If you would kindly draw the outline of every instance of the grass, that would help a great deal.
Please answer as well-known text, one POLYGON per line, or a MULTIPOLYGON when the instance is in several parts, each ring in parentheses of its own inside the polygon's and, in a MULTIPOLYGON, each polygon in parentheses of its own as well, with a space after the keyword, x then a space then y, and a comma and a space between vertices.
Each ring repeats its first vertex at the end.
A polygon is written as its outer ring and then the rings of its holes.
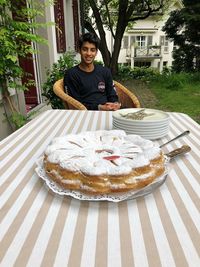
POLYGON ((170 77, 166 76, 163 76, 157 79, 153 80, 149 83, 149 88, 155 96, 157 100, 153 108, 159 109, 167 111, 178 112, 186 113, 187 114, 200 124, 200 82, 199 77, 179 74, 170 77))

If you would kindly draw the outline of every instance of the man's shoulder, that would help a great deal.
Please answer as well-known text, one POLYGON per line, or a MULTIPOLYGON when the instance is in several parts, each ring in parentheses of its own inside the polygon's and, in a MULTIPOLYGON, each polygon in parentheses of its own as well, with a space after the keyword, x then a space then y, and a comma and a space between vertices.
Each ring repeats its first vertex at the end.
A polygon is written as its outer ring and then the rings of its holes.
POLYGON ((78 72, 78 66, 77 65, 73 67, 69 69, 68 68, 65 72, 65 75, 73 75, 73 74, 78 72))
POLYGON ((106 74, 109 73, 110 75, 111 72, 109 68, 98 64, 95 65, 96 71, 101 72, 106 74))

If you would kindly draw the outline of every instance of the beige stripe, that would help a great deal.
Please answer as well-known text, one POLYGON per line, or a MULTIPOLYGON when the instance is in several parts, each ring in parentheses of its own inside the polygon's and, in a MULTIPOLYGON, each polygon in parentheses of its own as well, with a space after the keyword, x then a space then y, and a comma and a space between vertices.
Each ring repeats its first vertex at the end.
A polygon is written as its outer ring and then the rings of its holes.
POLYGON ((101 124, 102 118, 102 112, 99 112, 98 118, 97 121, 97 125, 96 123, 97 127, 96 130, 101 130, 102 128, 101 124))
MULTIPOLYGON (((48 132, 47 135, 43 137, 42 141, 41 139, 37 146, 34 147, 22 162, 18 165, 16 165, 16 167, 4 183, 0 188, 0 194, 4 192, 7 188, 13 181, 17 175, 19 173, 26 163, 26 162, 30 160, 37 151, 39 146, 41 146, 48 135, 48 132)), ((10 165, 15 164, 13 163, 18 161, 17 160, 17 159, 19 155, 19 153, 18 153, 11 159, 13 160, 9 161, 10 165)), ((54 126, 52 126, 51 130, 55 129, 54 128, 54 126)), ((23 149, 25 152, 26 148, 26 147, 24 147, 23 149)), ((5 165, 8 167, 10 166, 7 164, 5 165)), ((3 170, 6 171, 6 170, 7 169, 3 170)), ((26 179, 28 179, 27 176, 26 179)))
POLYGON ((77 267, 81 266, 81 259, 83 247, 85 231, 87 220, 88 212, 89 202, 81 202, 79 213, 77 220, 76 227, 74 233, 69 259, 67 266, 73 267, 77 267))
MULTIPOLYGON (((1 210, 0 217, 0 223, 7 214, 9 210, 8 207, 12 207, 23 189, 29 182, 34 172, 34 166, 32 166, 32 168, 26 173, 24 173, 24 177, 29 178, 27 179, 23 179, 18 186, 12 193, 10 197, 4 205, 1 210)), ((10 178, 12 181, 12 179, 14 180, 16 175, 14 172, 10 178)), ((4 187, 2 185, 1 190, 3 191, 0 193, 4 192, 4 187)), ((6 183, 5 184, 6 186, 6 183)))
POLYGON ((118 204, 119 212, 119 217, 120 233, 120 237, 121 243, 120 241, 121 247, 121 262, 122 266, 124 266, 129 267, 127 266, 133 267, 134 265, 133 252, 134 248, 132 248, 131 236, 129 220, 128 213, 127 202, 122 202, 118 204))
POLYGON ((106 115, 106 121, 105 125, 106 129, 112 129, 113 125, 112 127, 112 112, 107 112, 106 115))
MULTIPOLYGON (((23 214, 25 215, 30 208, 30 207, 33 202, 33 197, 30 197, 34 194, 33 193, 39 192, 40 189, 43 184, 41 180, 38 180, 37 184, 34 187, 31 194, 30 194, 28 199, 22 207, 21 211, 20 211, 12 224, 9 228, 10 229, 6 235, 5 238, 5 245, 1 251, 1 252, 0 256, 4 254, 5 253, 17 232, 19 227, 20 227, 21 223, 20 219, 24 218, 23 214), (28 200, 31 199, 30 201, 28 200), (12 229, 13 227, 13 231, 12 229)), ((22 166, 18 166, 17 170, 19 170, 16 172, 12 173, 12 175, 10 175, 14 177, 9 177, 11 180, 15 178, 18 172, 18 171, 20 171, 22 166)), ((31 154, 28 155, 30 156, 26 158, 27 161, 36 150, 37 152, 37 147, 34 148, 36 149, 33 149, 31 154)), ((57 131, 61 133, 66 125, 61 125, 63 126, 57 131)), ((40 141, 38 145, 39 146, 42 144, 46 137, 44 137, 43 140, 40 141)), ((11 206, 8 200, 7 203, 4 205, 7 207, 11 206)), ((69 128, 73 128, 75 124, 74 124, 69 128)), ((33 170, 28 174, 33 174, 33 170)), ((22 191, 19 189, 23 189, 20 187, 18 189, 18 191, 22 191)), ((15 201, 14 198, 11 198, 12 201, 15 201)), ((25 177, 28 179, 27 174, 25 177)), ((17 199, 17 197, 15 194, 15 198, 17 199)), ((37 195, 34 195, 34 199, 36 196, 37 195)), ((22 165, 23 165, 23 163, 19 164, 22 165)), ((54 127, 56 126, 52 126, 52 128, 54 127)))
POLYGON ((19 135, 25 130, 31 126, 31 125, 35 123, 35 121, 39 119, 40 116, 44 116, 45 115, 44 120, 46 116, 46 114, 42 114, 41 115, 32 120, 21 128, 12 133, 12 134, 4 139, 2 143, 0 143, 0 149, 4 148, 4 147, 11 142, 9 141, 14 139, 19 135))
MULTIPOLYGON (((181 182, 183 185, 185 189, 189 195, 197 209, 199 209, 199 197, 193 189, 187 178, 185 177, 184 170, 181 170, 178 165, 177 165, 175 161, 172 161, 170 165, 170 169, 171 167, 177 174, 177 176, 181 178, 181 182)), ((170 176, 170 172, 169 174, 169 178, 167 179, 172 179, 174 178, 170 176)), ((186 164, 187 166, 187 161, 186 164)))
MULTIPOLYGON (((38 139, 38 135, 39 133, 37 132, 28 143, 24 144, 24 146, 11 158, 10 159, 0 170, 0 175, 2 175, 15 161, 25 150, 26 152, 27 147, 33 143, 33 141, 37 140, 38 139)), ((60 121, 60 117, 62 116, 59 116, 55 122, 55 125, 52 125, 52 126, 49 131, 50 132, 54 129, 56 124, 60 121)), ((39 143, 40 143, 41 144, 43 143, 47 136, 49 136, 49 135, 48 131, 46 134, 39 143)), ((45 131, 45 129, 49 124, 49 122, 47 122, 42 128, 40 131, 45 131)), ((28 161, 27 160, 27 158, 24 160, 23 159, 23 164, 24 166, 24 161, 28 161)), ((38 148, 39 146, 39 144, 38 143, 38 148)), ((21 162, 20 167, 22 164, 21 162)), ((35 150, 34 148, 33 150, 35 150)), ((21 166, 20 168, 22 168, 21 166)))
MULTIPOLYGON (((182 161, 189 170, 198 183, 200 184, 200 175, 199 170, 194 168, 194 167, 188 159, 184 157, 182 157, 182 161)), ((200 163, 200 157, 197 157, 196 154, 195 154, 191 151, 190 153, 193 158, 199 163, 200 163)))
MULTIPOLYGON (((195 146, 195 147, 200 148, 200 142, 196 143, 198 142, 194 141, 191 135, 195 136, 198 140, 199 138, 199 136, 195 134, 195 131, 194 133, 191 126, 191 129, 189 129, 191 133, 186 137, 184 137, 188 139, 187 140, 195 146)), ((183 130, 182 127, 181 129, 182 123, 181 126, 178 124, 177 124, 176 120, 172 120, 173 123, 180 132, 180 133, 184 131, 183 130)), ((176 130, 172 127, 170 129, 170 133, 171 131, 174 135, 175 137, 177 134, 176 130)), ((180 142, 183 142, 182 139, 179 139, 180 142)), ((188 130, 188 127, 187 128, 188 130)))
MULTIPOLYGON (((19 140, 14 143, 14 145, 11 145, 13 146, 9 148, 5 153, 0 156, 0 161, 2 160, 11 153, 13 149, 23 142, 24 142, 25 139, 30 135, 30 131, 29 131, 24 135, 19 139, 19 140)), ((49 122, 53 121, 52 120, 52 117, 50 117, 45 123, 45 124, 41 130, 39 131, 41 131, 46 128, 48 124, 49 126, 49 122)), ((38 125, 35 125, 35 127, 31 129, 31 132, 35 131, 35 129, 38 129, 38 125)), ((33 138, 32 137, 32 141, 34 137, 35 138, 36 135, 38 138, 38 132, 36 132, 33 138)))
POLYGON ((169 245, 171 249, 171 252, 173 256, 176 266, 182 266, 180 267, 188 266, 187 263, 184 253, 178 238, 176 232, 174 228, 167 210, 165 204, 161 195, 160 190, 157 190, 154 194, 154 198, 156 202, 160 216, 161 221, 165 231, 167 239, 168 239, 169 245))
MULTIPOLYGON (((87 126, 87 129, 88 131, 92 129, 92 126, 94 122, 95 118, 95 114, 93 111, 91 118, 90 116, 89 122, 87 126)), ((79 128, 80 128, 80 127, 79 126, 79 128)))
MULTIPOLYGON (((88 116, 88 114, 87 113, 83 111, 79 111, 78 113, 77 111, 76 117, 73 121, 73 124, 68 128, 66 128, 64 134, 69 134, 71 133, 73 129, 76 125, 77 121, 79 124, 79 125, 76 132, 79 133, 77 132, 81 132, 84 125, 86 121, 86 119, 88 116), (81 121, 79 121, 79 117, 82 113, 83 114, 83 118, 82 116, 81 121)), ((89 122, 87 126, 87 128, 90 128, 91 127, 90 123, 92 122, 89 122)))
POLYGON ((100 205, 99 210, 98 227, 96 245, 95 265, 97 267, 102 267, 107 266, 107 262, 108 254, 107 256, 108 246, 108 203, 106 202, 101 202, 100 205))
POLYGON ((0 259, 4 259, 3 258, 5 254, 12 242, 18 231, 20 227, 32 204, 37 196, 38 192, 39 192, 43 185, 43 184, 39 179, 38 181, 33 188, 33 189, 31 192, 15 218, 13 222, 10 226, 2 241, 0 245, 0 259))
POLYGON ((159 255, 155 241, 153 231, 151 227, 151 223, 149 218, 147 208, 145 204, 145 202, 143 198, 139 199, 138 198, 137 202, 139 214, 141 224, 144 240, 146 250, 146 254, 148 259, 149 266, 156 267, 154 266, 158 267, 161 266, 159 255))
POLYGON ((64 196, 62 203, 59 213, 52 232, 48 244, 41 266, 47 267, 53 266, 59 245, 59 244, 62 234, 68 213, 69 207, 71 203, 71 199, 69 198, 65 198, 64 196))
POLYGON ((39 234, 46 217, 49 209, 52 203, 54 196, 55 198, 54 194, 47 194, 42 206, 39 211, 37 216, 34 221, 34 223, 27 236, 26 240, 23 245, 21 250, 15 263, 15 266, 22 266, 22 262, 25 267, 27 263, 39 234))
MULTIPOLYGON (((24 173, 24 177, 27 179, 23 179, 19 185, 17 187, 11 196, 5 204, 5 209, 3 206, 2 210, 4 210, 3 216, 4 215, 9 211, 6 207, 11 207, 18 197, 20 193, 29 181, 33 174, 34 173, 35 165, 30 168, 32 169, 27 172, 28 173, 24 173)), ((0 188, 0 194, 2 194, 7 188, 10 184, 16 177, 17 175, 21 170, 25 164, 35 153, 42 144, 46 138, 46 136, 44 136, 44 137, 32 151, 27 156, 25 160, 16 168, 5 182, 0 188)), ((65 124, 61 126, 57 133, 58 135, 62 133, 65 126, 65 124)), ((73 124, 69 129, 71 130, 74 126, 76 124, 73 124)), ((54 127, 56 126, 52 126, 52 130, 54 127)), ((16 159, 13 159, 13 163, 15 160, 16 159)))
MULTIPOLYGON (((197 252, 199 249, 199 256, 200 254, 200 238, 199 233, 185 206, 174 185, 170 180, 171 179, 173 179, 173 177, 171 178, 169 177, 167 181, 167 185, 168 187, 175 204, 176 205, 183 222, 191 238, 191 240, 196 248, 197 248, 197 252)), ((182 181, 181 179, 183 185, 189 194, 191 199, 193 203, 200 212, 200 203, 199 198, 194 192, 187 181, 184 182, 186 182, 184 186, 183 179, 186 180, 180 175, 184 175, 183 174, 180 169, 177 169, 176 172, 178 177, 182 177, 182 181)))
POLYGON ((196 123, 192 118, 188 116, 183 114, 179 114, 175 113, 175 115, 173 112, 173 117, 179 120, 181 119, 181 124, 185 126, 186 128, 188 127, 185 122, 185 121, 189 123, 194 128, 198 131, 199 131, 199 126, 200 128, 199 124, 196 123))

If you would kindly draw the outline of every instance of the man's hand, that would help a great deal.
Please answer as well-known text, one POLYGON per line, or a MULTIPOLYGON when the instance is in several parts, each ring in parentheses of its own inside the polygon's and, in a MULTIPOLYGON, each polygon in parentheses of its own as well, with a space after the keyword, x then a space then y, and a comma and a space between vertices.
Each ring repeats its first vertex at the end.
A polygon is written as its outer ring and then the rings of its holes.
POLYGON ((104 111, 114 111, 120 109, 121 105, 121 104, 117 102, 111 103, 113 102, 108 102, 104 104, 100 104, 99 106, 99 110, 104 111))

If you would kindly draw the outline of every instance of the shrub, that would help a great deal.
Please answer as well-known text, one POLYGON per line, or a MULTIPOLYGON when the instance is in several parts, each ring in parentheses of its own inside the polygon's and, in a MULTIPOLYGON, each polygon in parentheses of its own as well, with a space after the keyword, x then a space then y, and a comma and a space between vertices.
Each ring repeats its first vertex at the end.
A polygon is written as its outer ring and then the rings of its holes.
POLYGON ((66 70, 72 67, 77 64, 78 64, 77 60, 75 60, 74 55, 72 52, 67 52, 61 56, 57 62, 52 65, 52 68, 47 70, 47 80, 43 85, 43 93, 42 95, 46 97, 51 105, 52 108, 55 109, 64 109, 64 106, 60 98, 55 95, 53 91, 53 86, 56 81, 64 77, 64 72, 65 74, 66 70))
POLYGON ((124 80, 133 79, 137 79, 145 81, 152 79, 158 75, 159 75, 159 72, 156 70, 152 68, 144 67, 136 67, 132 68, 129 66, 119 65, 118 70, 117 79, 124 80))

